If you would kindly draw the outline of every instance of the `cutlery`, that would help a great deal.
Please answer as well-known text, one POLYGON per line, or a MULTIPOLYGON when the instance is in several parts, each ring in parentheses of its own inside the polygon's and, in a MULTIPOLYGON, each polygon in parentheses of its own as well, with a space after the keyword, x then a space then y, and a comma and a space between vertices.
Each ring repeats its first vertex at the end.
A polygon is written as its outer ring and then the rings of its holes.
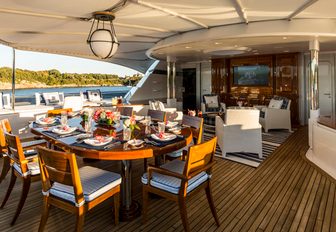
POLYGON ((155 146, 158 146, 158 143, 155 142, 146 138, 144 140, 147 144, 151 144, 155 146))

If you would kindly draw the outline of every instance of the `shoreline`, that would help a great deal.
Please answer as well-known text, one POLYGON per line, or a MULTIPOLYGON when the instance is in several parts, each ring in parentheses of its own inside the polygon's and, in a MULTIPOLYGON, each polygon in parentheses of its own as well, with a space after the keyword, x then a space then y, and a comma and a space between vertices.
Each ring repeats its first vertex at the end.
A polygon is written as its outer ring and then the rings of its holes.
MULTIPOLYGON (((19 84, 15 84, 15 89, 18 90, 34 89, 41 88, 47 89, 56 88, 76 88, 95 87, 129 87, 126 85, 59 85, 51 86, 40 83, 21 83, 19 84)), ((3 90, 11 90, 12 88, 12 87, 11 83, 5 82, 0 82, 0 89, 3 90)))

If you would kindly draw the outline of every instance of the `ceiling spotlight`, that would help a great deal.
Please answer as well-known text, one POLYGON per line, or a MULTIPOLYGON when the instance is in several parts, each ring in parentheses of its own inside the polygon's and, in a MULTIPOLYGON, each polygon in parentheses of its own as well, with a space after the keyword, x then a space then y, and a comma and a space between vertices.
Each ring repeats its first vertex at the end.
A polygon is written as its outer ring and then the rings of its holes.
POLYGON ((288 39, 286 38, 288 37, 283 37, 284 40, 288 39))
POLYGON ((187 49, 188 49, 192 48, 189 46, 184 47, 187 49))
POLYGON ((215 42, 215 45, 223 44, 221 42, 215 42))
POLYGON ((87 41, 93 54, 99 58, 104 59, 111 58, 116 52, 119 46, 119 42, 118 42, 112 21, 116 18, 111 12, 107 11, 103 11, 101 12, 96 12, 92 15, 94 19, 88 36, 87 41))

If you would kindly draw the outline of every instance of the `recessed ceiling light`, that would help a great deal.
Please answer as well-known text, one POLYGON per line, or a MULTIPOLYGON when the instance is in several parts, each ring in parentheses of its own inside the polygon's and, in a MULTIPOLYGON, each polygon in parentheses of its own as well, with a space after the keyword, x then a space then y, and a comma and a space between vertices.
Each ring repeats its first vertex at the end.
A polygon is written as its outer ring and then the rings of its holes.
POLYGON ((221 44, 221 42, 215 42, 215 45, 217 45, 221 44))
POLYGON ((288 53, 289 51, 290 50, 285 50, 282 52, 288 53))
POLYGON ((234 47, 238 47, 238 45, 234 45, 234 47))
POLYGON ((185 46, 186 49, 190 49, 192 47, 188 46, 185 46))
POLYGON ((284 40, 288 39, 286 38, 288 37, 283 37, 284 40))

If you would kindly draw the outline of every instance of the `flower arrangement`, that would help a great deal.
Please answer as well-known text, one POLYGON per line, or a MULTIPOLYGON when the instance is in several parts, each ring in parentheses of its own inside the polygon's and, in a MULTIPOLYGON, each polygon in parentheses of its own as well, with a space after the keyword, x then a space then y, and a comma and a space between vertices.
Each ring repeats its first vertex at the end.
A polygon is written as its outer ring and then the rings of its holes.
POLYGON ((117 119, 115 113, 109 110, 105 110, 100 108, 96 110, 93 116, 94 121, 99 124, 113 125, 114 124, 116 119, 117 119))
POLYGON ((128 134, 130 135, 126 136, 127 138, 128 136, 127 140, 131 139, 132 136, 133 138, 133 133, 135 129, 140 130, 140 128, 136 123, 135 116, 131 116, 130 118, 125 120, 123 124, 124 128, 124 138, 125 140, 125 133, 127 134, 130 133, 128 134))
POLYGON ((133 133, 134 129, 140 130, 140 128, 136 123, 135 117, 134 115, 132 116, 128 119, 124 120, 124 128, 130 128, 133 133))
POLYGON ((80 115, 83 121, 85 122, 89 121, 90 117, 91 118, 93 114, 93 109, 91 108, 84 108, 81 112, 80 110, 80 115))

